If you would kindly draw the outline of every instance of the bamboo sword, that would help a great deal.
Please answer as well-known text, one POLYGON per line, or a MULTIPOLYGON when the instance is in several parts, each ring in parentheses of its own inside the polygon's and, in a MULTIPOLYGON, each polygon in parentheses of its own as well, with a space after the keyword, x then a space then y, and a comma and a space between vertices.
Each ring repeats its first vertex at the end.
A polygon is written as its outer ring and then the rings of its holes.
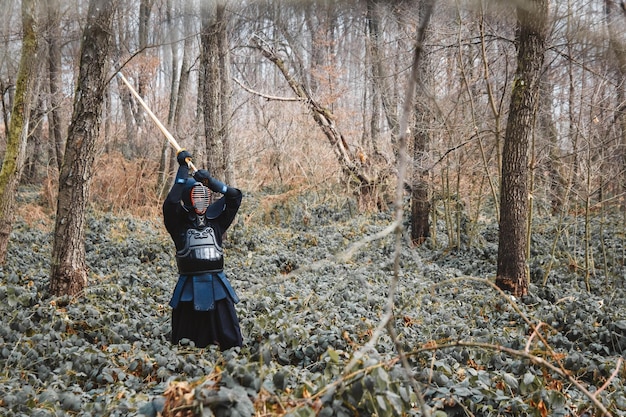
MULTIPOLYGON (((139 102, 148 114, 165 136, 177 153, 181 151, 182 149, 177 142, 173 136, 165 127, 151 110, 145 102, 135 90, 121 72, 118 72, 117 74, 125 84, 128 88, 132 94, 139 102)), ((192 161, 188 158, 187 163, 192 172, 198 171, 192 161)))

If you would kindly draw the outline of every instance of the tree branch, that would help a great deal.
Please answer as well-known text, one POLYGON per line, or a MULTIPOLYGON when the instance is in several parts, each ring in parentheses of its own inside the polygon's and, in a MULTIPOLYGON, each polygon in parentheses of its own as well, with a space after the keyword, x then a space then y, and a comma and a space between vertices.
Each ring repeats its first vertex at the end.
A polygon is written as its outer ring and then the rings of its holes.
POLYGON ((233 81, 240 86, 245 90, 250 93, 259 96, 268 100, 281 101, 303 101, 303 99, 298 97, 285 97, 271 96, 257 91, 250 88, 246 86, 240 81, 235 78, 232 78, 233 81))

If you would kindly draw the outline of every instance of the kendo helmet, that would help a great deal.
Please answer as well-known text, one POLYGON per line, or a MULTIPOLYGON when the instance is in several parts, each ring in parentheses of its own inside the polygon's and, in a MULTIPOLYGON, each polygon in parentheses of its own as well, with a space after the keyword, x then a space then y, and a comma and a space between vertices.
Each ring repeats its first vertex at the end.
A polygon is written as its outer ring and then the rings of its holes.
POLYGON ((221 198, 212 203, 211 193, 209 189, 201 183, 192 178, 186 180, 182 195, 182 204, 186 211, 195 213, 200 216, 205 215, 206 218, 213 219, 217 218, 225 209, 225 199, 221 198))
POLYGON ((190 212, 193 211, 199 215, 204 215, 211 202, 210 190, 201 183, 196 181, 195 179, 190 178, 186 181, 182 196, 182 203, 185 209, 190 212))

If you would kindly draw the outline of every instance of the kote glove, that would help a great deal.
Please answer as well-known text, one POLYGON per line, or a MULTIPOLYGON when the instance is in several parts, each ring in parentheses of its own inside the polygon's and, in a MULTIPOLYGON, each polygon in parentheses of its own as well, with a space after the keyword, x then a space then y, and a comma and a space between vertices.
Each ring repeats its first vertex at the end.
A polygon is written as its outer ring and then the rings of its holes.
POLYGON ((211 178, 211 176, 208 170, 204 169, 200 169, 193 174, 194 179, 199 182, 201 182, 204 186, 209 187, 209 183, 211 178))
POLYGON ((177 154, 177 160, 180 166, 187 166, 189 161, 191 161, 192 157, 190 153, 186 150, 185 149, 181 149, 177 154))

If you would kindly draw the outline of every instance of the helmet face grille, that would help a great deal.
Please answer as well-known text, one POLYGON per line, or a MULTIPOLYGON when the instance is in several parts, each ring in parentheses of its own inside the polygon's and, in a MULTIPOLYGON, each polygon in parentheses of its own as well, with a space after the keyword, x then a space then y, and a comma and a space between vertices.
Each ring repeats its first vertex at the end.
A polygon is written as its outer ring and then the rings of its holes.
POLYGON ((209 189, 200 184, 196 184, 191 191, 191 202, 194 209, 197 214, 201 215, 205 213, 209 205, 210 201, 208 190, 209 189))

